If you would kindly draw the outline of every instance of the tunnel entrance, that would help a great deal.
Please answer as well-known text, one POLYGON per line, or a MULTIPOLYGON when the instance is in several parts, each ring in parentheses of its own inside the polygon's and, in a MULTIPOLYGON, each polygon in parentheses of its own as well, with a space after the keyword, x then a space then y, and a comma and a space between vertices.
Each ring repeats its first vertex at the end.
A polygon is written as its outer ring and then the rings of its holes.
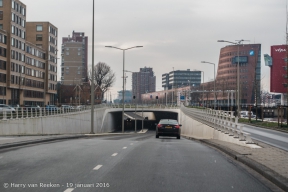
MULTIPOLYGON (((148 113, 153 113, 153 115, 148 115, 148 120, 143 120, 144 129, 153 130, 157 129, 156 128, 155 123, 157 123, 162 119, 174 119, 178 120, 178 113, 174 112, 160 111, 152 111, 148 113)), ((130 114, 135 112, 129 110, 129 113, 126 111, 125 112, 126 115, 128 113, 128 118, 125 114, 124 118, 124 131, 126 132, 130 132, 135 131, 135 122, 134 117, 130 114)), ((114 122, 113 124, 115 125, 114 132, 121 132, 122 130, 122 113, 121 111, 119 112, 111 112, 112 114, 112 119, 114 122)), ((141 120, 137 119, 137 124, 136 126, 138 132, 142 129, 142 118, 141 120)), ((146 113, 146 115, 148 114, 147 110, 144 115, 143 114, 144 118, 146 113)), ((135 113, 137 114, 141 114, 139 111, 135 113)))

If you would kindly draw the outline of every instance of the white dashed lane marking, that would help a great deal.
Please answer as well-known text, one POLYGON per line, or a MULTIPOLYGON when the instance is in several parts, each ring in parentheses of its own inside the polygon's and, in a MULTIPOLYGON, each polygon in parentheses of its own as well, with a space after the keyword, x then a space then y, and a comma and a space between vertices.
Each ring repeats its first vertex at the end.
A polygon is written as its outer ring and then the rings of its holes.
POLYGON ((115 153, 110 156, 115 156, 119 154, 117 153, 115 153))
POLYGON ((128 147, 123 147, 123 149, 126 149, 128 147))
POLYGON ((103 165, 98 165, 94 168, 92 169, 94 170, 99 170, 102 166, 103 165))
POLYGON ((68 188, 63 192, 72 192, 74 189, 75 188, 68 188))
POLYGON ((132 145, 133 145, 133 143, 129 144, 132 145))

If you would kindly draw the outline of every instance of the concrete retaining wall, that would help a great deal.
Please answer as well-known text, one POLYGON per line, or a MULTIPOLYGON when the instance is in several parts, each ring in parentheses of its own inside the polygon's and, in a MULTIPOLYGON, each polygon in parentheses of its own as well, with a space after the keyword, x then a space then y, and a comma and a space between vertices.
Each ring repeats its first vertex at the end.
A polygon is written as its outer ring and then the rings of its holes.
MULTIPOLYGON (((20 119, 16 119, 10 120, 0 121, 0 135, 35 135, 58 134, 79 134, 90 133, 91 129, 91 121, 90 123, 91 115, 91 110, 78 112, 72 113, 55 115, 51 116, 20 119)), ((106 109, 102 108, 103 109, 95 109, 94 114, 94 132, 97 133, 103 132, 107 132, 111 131, 112 126, 106 126, 101 129, 104 120, 107 125, 111 125, 111 116, 109 115, 105 118, 104 114, 106 109)))
POLYGON ((180 112, 180 123, 182 124, 181 131, 181 135, 184 136, 193 138, 198 139, 215 139, 232 143, 237 144, 243 146, 254 147, 254 145, 247 145, 245 141, 239 141, 239 139, 224 133, 213 128, 207 125, 195 120, 192 118, 186 115, 181 111, 180 112))

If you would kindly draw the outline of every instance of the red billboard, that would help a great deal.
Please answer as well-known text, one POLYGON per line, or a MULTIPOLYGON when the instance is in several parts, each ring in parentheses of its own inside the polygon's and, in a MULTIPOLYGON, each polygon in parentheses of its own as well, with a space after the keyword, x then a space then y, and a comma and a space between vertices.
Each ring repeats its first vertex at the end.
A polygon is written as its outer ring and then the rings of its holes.
POLYGON ((287 47, 287 45, 274 45, 276 46, 271 46, 271 50, 272 64, 270 71, 270 92, 282 93, 286 93, 287 91, 287 87, 284 85, 287 85, 287 79, 285 78, 287 74, 286 68, 286 64, 285 59, 287 56, 287 51, 286 53, 287 47))

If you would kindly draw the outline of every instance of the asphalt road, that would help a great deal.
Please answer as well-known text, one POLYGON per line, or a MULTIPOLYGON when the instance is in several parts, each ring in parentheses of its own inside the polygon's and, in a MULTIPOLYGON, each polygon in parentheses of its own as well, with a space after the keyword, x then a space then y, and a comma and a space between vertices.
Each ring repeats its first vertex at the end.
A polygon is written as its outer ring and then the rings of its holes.
POLYGON ((278 131, 262 128, 252 126, 244 124, 243 131, 249 133, 250 133, 252 138, 260 141, 271 145, 282 149, 288 151, 288 133, 286 133, 278 131))
POLYGON ((163 191, 167 192, 172 191, 191 191, 202 192, 217 191, 226 192, 230 191, 241 192, 245 191, 262 192, 270 191, 265 184, 249 173, 236 162, 215 150, 208 147, 200 143, 182 138, 178 140, 174 138, 165 137, 155 138, 155 132, 149 132, 145 134, 136 134, 128 135, 99 137, 86 139, 80 139, 35 145, 0 151, 0 192, 13 191, 30 191, 28 192, 51 191, 67 192, 98 191, 128 192, 132 191, 145 192, 163 191))

